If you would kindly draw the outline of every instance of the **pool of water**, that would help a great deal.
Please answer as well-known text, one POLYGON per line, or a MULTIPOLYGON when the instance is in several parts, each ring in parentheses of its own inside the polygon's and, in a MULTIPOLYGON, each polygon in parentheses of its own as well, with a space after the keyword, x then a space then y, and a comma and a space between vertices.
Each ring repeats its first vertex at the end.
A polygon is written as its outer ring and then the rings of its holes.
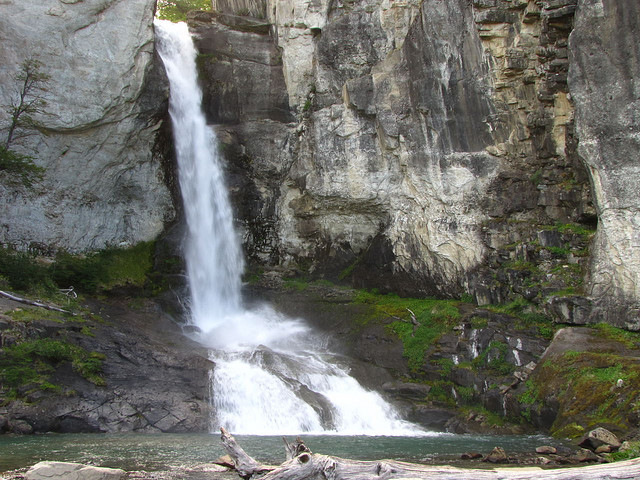
MULTIPOLYGON (((155 471, 170 468, 190 467, 211 462, 226 453, 217 434, 129 434, 53 434, 22 436, 0 435, 0 472, 30 466, 40 461, 67 461, 133 470, 155 471)), ((510 454, 534 452, 536 447, 542 445, 562 446, 558 440, 542 436, 508 436, 435 434, 430 436, 416 437, 354 436, 302 436, 304 442, 313 452, 342 457, 363 460, 390 459, 429 463, 435 461, 446 463, 448 459, 457 459, 464 452, 475 451, 486 454, 497 446, 501 446, 510 454)), ((235 435, 236 440, 251 456, 266 464, 280 464, 284 459, 283 441, 281 436, 261 436, 235 435)))

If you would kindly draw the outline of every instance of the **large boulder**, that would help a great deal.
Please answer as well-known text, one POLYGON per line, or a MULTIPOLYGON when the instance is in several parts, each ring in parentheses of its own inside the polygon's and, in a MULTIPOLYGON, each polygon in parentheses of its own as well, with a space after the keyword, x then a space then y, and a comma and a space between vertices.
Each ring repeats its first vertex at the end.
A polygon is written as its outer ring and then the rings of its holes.
POLYGON ((25 475, 25 480, 50 480, 54 479, 69 480, 120 480, 125 478, 126 473, 124 470, 118 469, 88 466, 76 463, 43 461, 45 462, 40 462, 29 469, 25 475))
POLYGON ((593 450, 597 450, 599 447, 606 446, 610 447, 612 449, 618 449, 621 445, 621 443, 616 435, 604 428, 599 427, 588 432, 588 434, 583 437, 579 443, 580 446, 593 450))

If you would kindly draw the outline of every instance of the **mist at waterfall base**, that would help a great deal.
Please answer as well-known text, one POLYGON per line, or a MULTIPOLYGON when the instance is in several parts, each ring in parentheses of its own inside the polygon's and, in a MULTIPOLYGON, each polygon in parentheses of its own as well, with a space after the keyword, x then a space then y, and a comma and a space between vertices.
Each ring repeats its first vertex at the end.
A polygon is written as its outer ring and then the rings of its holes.
POLYGON ((353 435, 427 435, 431 434, 402 419, 396 409, 376 392, 367 390, 349 375, 349 369, 338 355, 330 353, 326 339, 319 338, 302 320, 285 317, 266 305, 253 310, 243 309, 241 297, 241 276, 244 268, 240 242, 234 229, 232 211, 224 181, 224 174, 214 132, 206 123, 201 106, 202 94, 197 81, 196 52, 186 24, 156 20, 157 45, 170 82, 170 108, 179 173, 179 178, 188 230, 184 250, 191 297, 190 311, 191 321, 199 332, 196 339, 211 348, 211 358, 215 365, 211 380, 211 392, 215 414, 211 427, 212 432, 223 426, 235 434, 253 434, 266 435, 303 433, 353 435))

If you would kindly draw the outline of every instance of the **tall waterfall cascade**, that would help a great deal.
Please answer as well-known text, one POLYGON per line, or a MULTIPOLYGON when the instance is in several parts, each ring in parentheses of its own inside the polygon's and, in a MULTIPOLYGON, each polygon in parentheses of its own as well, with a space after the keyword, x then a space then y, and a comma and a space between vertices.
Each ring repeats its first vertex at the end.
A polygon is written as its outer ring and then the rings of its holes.
POLYGON ((237 434, 268 434, 329 433, 351 435, 424 435, 425 431, 401 419, 395 408, 375 392, 365 389, 351 376, 343 358, 328 352, 326 341, 318 336, 301 320, 288 318, 265 306, 251 310, 243 308, 241 298, 241 279, 243 260, 239 240, 234 230, 232 211, 225 186, 223 168, 214 132, 206 124, 201 105, 202 94, 198 85, 195 61, 196 52, 186 24, 155 20, 157 48, 164 63, 170 85, 170 115, 172 120, 182 194, 188 230, 185 246, 185 257, 191 297, 190 314, 192 323, 200 332, 198 339, 211 348, 211 358, 215 365, 211 378, 212 400, 215 413, 212 430, 222 426, 237 434))

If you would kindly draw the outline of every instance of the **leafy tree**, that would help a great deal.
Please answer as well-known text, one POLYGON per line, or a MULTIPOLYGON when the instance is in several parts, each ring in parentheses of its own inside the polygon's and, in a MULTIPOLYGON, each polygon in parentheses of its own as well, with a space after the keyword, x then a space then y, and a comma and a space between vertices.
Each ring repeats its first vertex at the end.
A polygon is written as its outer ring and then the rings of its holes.
POLYGON ((39 113, 45 113, 46 102, 43 97, 46 91, 46 83, 50 80, 50 76, 42 71, 42 63, 35 59, 31 58, 22 62, 19 73, 15 77, 17 87, 16 96, 6 110, 10 117, 10 125, 6 128, 8 131, 4 146, 8 149, 12 142, 20 138, 33 134, 38 126, 37 122, 34 120, 33 115, 39 113))
POLYGON ((31 156, 18 153, 10 149, 11 145, 21 139, 35 133, 38 129, 38 124, 32 115, 45 113, 46 102, 44 96, 50 76, 42 71, 42 63, 32 57, 22 62, 20 69, 15 78, 16 86, 16 93, 10 104, 4 107, 9 116, 9 125, 3 128, 7 133, 5 140, 0 146, 0 172, 7 172, 13 180, 26 186, 32 186, 34 180, 39 180, 42 176, 44 169, 35 165, 31 156))
POLYGON ((211 0, 158 0, 156 16, 161 19, 168 20, 175 22, 186 21, 186 15, 189 11, 196 10, 212 10, 212 4, 211 0))

